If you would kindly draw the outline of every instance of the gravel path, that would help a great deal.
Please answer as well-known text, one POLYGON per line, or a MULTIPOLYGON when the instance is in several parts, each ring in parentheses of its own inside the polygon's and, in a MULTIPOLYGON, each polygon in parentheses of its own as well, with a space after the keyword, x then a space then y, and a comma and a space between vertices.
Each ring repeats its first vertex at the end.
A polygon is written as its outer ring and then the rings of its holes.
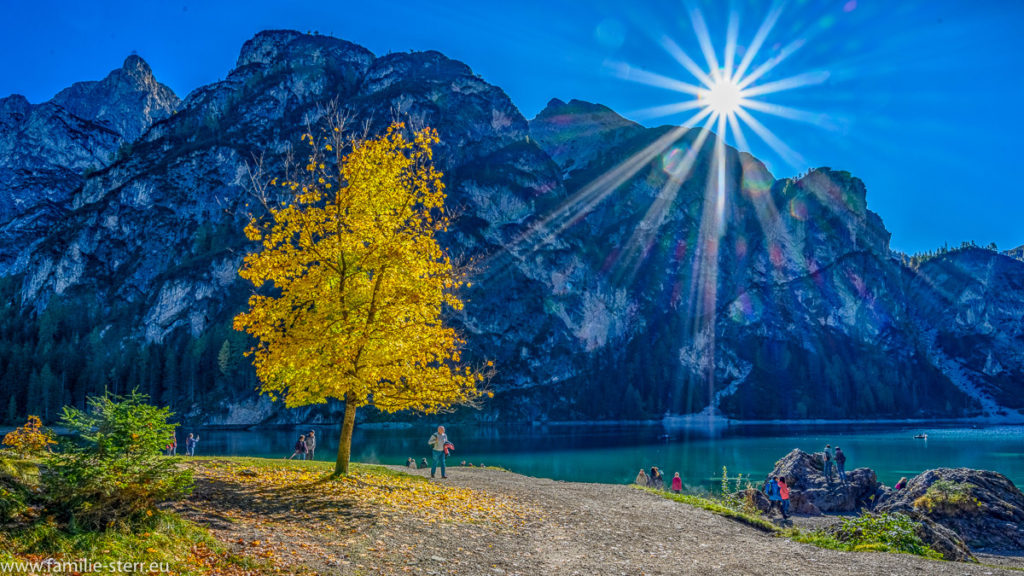
MULTIPOLYGON (((903 554, 838 552, 779 538, 709 512, 622 485, 571 483, 529 477, 498 470, 457 467, 449 469, 449 480, 430 480, 504 496, 528 512, 525 523, 426 523, 422 519, 353 502, 345 507, 318 497, 314 486, 291 494, 200 476, 194 495, 177 510, 210 529, 231 553, 255 560, 271 570, 254 567, 253 573, 305 574, 525 575, 744 575, 992 575, 1021 573, 994 565, 1024 568, 1024 558, 982 557, 986 565, 934 561, 903 554)), ((809 529, 825 519, 796 518, 796 525, 809 529)), ((392 467, 396 470, 429 477, 429 471, 392 467)))
POLYGON ((533 478, 495 470, 454 468, 445 482, 483 490, 504 492, 544 511, 544 521, 532 523, 516 533, 493 534, 490 549, 467 549, 459 527, 438 527, 427 557, 460 559, 454 571, 448 562, 429 562, 423 567, 427 572, 469 574, 561 574, 569 575, 674 574, 797 574, 833 576, 837 574, 892 575, 920 574, 924 575, 1005 574, 1019 573, 988 566, 934 561, 904 554, 856 553, 827 550, 776 537, 708 512, 620 485, 572 483, 533 478))

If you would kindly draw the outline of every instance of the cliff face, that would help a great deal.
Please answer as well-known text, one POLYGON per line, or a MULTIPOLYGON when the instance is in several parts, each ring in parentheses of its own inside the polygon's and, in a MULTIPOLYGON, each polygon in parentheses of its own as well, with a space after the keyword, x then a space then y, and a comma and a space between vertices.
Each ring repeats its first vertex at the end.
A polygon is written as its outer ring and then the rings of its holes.
POLYGON ((77 84, 35 107, 16 95, 0 101, 0 207, 5 243, 0 251, 6 314, 35 318, 24 334, 8 338, 8 350, 45 349, 39 360, 0 363, 0 377, 20 412, 42 397, 75 402, 98 389, 139 386, 188 415, 222 424, 331 418, 333 409, 291 412, 254 399, 252 375, 240 353, 248 343, 227 326, 251 290, 236 274, 248 244, 242 236, 251 170, 259 166, 267 177, 284 174, 289 156, 303 154, 300 136, 335 113, 376 134, 394 120, 438 129, 442 141, 435 155, 446 177, 450 203, 462 214, 443 241, 455 254, 478 259, 466 309, 451 319, 467 333, 470 358, 492 358, 499 369, 495 401, 477 416, 486 419, 641 418, 706 411, 747 418, 956 416, 1021 407, 1023 263, 985 251, 952 253, 911 270, 891 257, 883 221, 868 209, 864 183, 847 173, 822 167, 797 180, 775 180, 757 159, 727 147, 722 195, 710 184, 715 134, 672 127, 644 128, 597 104, 555 100, 531 122, 523 118, 504 92, 475 75, 469 67, 433 51, 379 56, 346 41, 285 31, 267 31, 246 42, 228 78, 178 99, 155 80, 146 63, 134 56, 102 82, 77 84), (104 353, 57 386, 51 376, 74 365, 83 343, 104 353), (76 308, 93 321, 79 323, 64 317, 76 308))

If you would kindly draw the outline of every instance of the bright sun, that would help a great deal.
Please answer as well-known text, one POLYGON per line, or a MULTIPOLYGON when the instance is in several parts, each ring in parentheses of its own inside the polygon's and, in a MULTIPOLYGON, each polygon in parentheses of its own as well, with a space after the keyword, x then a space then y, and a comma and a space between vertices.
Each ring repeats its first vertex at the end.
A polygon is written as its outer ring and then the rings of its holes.
POLYGON ((704 101, 704 105, 710 108, 714 112, 723 116, 729 116, 740 110, 743 99, 743 91, 736 82, 729 78, 718 75, 708 89, 701 91, 698 97, 704 101))

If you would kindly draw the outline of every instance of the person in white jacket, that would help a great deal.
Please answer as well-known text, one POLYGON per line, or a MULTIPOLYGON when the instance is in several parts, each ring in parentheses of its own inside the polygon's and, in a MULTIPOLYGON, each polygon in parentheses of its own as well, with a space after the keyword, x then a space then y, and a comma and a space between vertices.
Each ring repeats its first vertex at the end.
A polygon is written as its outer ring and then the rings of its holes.
POLYGON ((436 468, 440 465, 442 478, 447 478, 446 471, 446 462, 445 445, 448 441, 444 426, 438 426, 437 430, 430 438, 428 444, 432 447, 433 455, 433 459, 431 469, 431 478, 435 477, 436 468))

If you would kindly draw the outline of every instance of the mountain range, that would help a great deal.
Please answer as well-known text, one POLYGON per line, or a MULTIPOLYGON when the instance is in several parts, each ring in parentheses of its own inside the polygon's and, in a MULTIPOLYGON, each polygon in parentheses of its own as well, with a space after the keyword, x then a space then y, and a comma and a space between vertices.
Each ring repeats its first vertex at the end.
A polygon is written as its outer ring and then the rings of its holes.
POLYGON ((1024 264, 1021 249, 1004 253, 969 245, 912 260, 891 250, 882 217, 869 210, 866 184, 848 172, 822 167, 796 178, 775 178, 757 158, 724 145, 722 171, 714 164, 718 135, 699 128, 639 126, 600 104, 555 99, 528 121, 505 93, 462 64, 434 51, 378 55, 340 38, 265 30, 244 44, 235 67, 224 80, 200 87, 181 99, 159 82, 146 62, 134 54, 102 81, 76 83, 47 102, 34 105, 18 94, 0 100, 0 402, 10 421, 32 411, 53 419, 62 403, 81 405, 90 394, 139 388, 192 422, 231 426, 337 420, 338 404, 287 410, 258 395, 244 337, 229 326, 253 289, 236 274, 244 253, 254 248, 244 237, 253 173, 282 177, 302 150, 301 135, 323 129, 327 116, 345 117, 355 132, 381 133, 394 120, 437 129, 442 140, 434 153, 457 217, 442 241, 455 257, 475 262, 465 309, 449 318, 467 337, 467 359, 495 361, 494 399, 463 417, 485 421, 642 420, 686 415, 723 416, 740 420, 785 419, 1020 418, 1024 405, 1024 264))

